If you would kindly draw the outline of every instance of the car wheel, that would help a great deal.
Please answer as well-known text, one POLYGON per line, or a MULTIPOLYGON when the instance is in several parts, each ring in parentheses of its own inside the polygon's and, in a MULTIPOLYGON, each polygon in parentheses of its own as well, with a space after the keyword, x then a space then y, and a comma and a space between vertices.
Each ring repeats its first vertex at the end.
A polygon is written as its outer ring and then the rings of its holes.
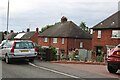
POLYGON ((108 63, 107 68, 110 73, 116 73, 118 69, 118 67, 116 66, 112 66, 112 64, 108 63))
POLYGON ((29 59, 29 62, 34 62, 34 59, 29 59))
POLYGON ((7 56, 5 56, 5 62, 8 64, 12 63, 11 62, 10 58, 7 56))

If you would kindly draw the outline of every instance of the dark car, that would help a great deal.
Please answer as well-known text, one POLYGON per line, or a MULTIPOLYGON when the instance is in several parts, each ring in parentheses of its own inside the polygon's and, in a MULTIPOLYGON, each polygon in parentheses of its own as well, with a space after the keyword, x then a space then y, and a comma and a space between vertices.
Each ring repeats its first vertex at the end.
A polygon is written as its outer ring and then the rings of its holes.
POLYGON ((116 73, 120 68, 120 44, 118 45, 114 48, 110 50, 110 54, 108 56, 107 63, 108 61, 107 68, 110 73, 116 73))

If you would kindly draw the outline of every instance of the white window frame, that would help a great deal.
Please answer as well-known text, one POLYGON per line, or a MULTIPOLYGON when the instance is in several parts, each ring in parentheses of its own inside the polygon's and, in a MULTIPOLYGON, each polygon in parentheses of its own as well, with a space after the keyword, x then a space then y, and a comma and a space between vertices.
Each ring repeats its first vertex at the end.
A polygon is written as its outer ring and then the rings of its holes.
POLYGON ((83 48, 83 42, 80 42, 80 48, 83 48))
POLYGON ((112 38, 120 38, 120 30, 112 30, 112 38))
POLYGON ((64 38, 62 38, 62 44, 64 44, 64 38))
POLYGON ((53 43, 57 43, 57 38, 53 38, 53 43))
POLYGON ((48 38, 44 38, 44 42, 48 42, 48 38))
POLYGON ((101 30, 98 30, 98 33, 97 38, 101 38, 102 33, 101 30))

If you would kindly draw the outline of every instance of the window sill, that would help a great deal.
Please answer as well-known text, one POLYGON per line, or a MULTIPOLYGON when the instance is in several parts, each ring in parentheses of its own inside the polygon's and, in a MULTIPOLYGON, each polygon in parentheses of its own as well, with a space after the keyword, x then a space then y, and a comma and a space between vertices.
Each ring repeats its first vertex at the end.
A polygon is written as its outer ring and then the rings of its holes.
POLYGON ((55 44, 57 44, 57 42, 52 42, 55 44))
POLYGON ((113 39, 120 39, 120 37, 110 37, 113 39))
POLYGON ((97 39, 102 39, 99 37, 97 37, 97 39))

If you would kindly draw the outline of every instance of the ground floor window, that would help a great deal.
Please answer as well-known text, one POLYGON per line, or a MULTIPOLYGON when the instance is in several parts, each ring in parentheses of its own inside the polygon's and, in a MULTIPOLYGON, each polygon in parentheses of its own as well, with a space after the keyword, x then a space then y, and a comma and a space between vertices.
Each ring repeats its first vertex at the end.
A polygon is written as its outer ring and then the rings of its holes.
POLYGON ((80 48, 83 48, 83 42, 80 42, 80 48))

